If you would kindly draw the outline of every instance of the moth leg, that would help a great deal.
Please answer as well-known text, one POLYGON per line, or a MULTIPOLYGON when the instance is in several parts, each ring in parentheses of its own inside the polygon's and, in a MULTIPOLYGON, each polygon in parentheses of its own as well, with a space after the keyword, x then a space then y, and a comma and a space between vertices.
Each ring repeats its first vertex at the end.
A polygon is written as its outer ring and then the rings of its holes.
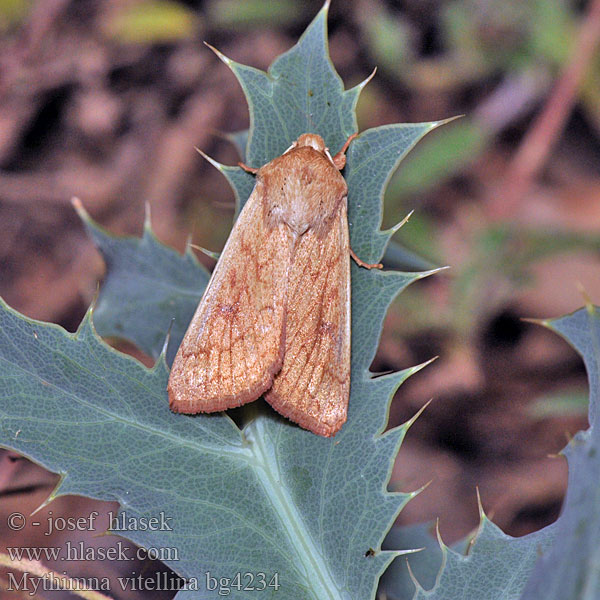
POLYGON ((374 269, 372 268, 382 269, 383 265, 380 263, 376 263, 372 264, 366 263, 359 258, 354 252, 351 247, 350 249, 349 247, 350 254, 353 260, 355 261, 358 266, 368 269, 374 269))
POLYGON ((238 162, 238 166, 240 167, 247 172, 255 175, 258 171, 260 169, 256 168, 253 168, 248 166, 244 163, 242 162, 238 162))
POLYGON ((352 140, 358 136, 358 133, 353 133, 347 140, 342 148, 332 159, 334 164, 338 170, 342 170, 346 163, 346 158, 345 154, 352 140))

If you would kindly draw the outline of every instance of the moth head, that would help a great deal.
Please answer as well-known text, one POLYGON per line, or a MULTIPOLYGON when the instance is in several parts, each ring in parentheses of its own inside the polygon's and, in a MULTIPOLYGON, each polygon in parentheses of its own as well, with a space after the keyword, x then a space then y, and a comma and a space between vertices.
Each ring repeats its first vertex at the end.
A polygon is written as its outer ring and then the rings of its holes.
POLYGON ((297 148, 306 146, 311 147, 316 150, 320 152, 324 153, 326 149, 325 143, 322 137, 317 134, 312 134, 308 133, 300 136, 293 145, 293 147, 297 148))
POLYGON ((286 153, 293 149, 303 147, 310 147, 323 154, 335 165, 334 161, 322 137, 317 134, 306 133, 308 134, 302 134, 286 151, 286 153))

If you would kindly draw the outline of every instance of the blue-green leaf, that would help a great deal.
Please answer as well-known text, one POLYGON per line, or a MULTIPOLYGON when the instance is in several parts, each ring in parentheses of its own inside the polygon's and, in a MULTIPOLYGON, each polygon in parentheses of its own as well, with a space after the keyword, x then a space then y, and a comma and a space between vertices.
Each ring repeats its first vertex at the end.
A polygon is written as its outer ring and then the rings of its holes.
MULTIPOLYGON (((466 556, 442 545, 443 562, 434 587, 428 591, 418 584, 413 600, 457 600, 481 598, 488 600, 591 600, 600 597, 600 556, 597 542, 600 529, 600 514, 598 498, 600 498, 600 435, 597 428, 597 421, 600 408, 600 319, 597 307, 589 306, 570 315, 543 323, 565 338, 583 357, 587 370, 590 388, 589 416, 590 428, 577 434, 563 451, 568 461, 569 475, 567 494, 560 517, 555 523, 537 532, 518 538, 513 538, 504 534, 483 515, 479 533, 466 556)), ((393 577, 386 577, 386 587, 391 598, 395 598, 397 591, 406 589, 406 576, 399 570, 395 570, 393 577)))
POLYGON ((435 586, 429 591, 419 585, 412 600, 480 600, 518 600, 539 554, 547 550, 554 538, 554 528, 550 526, 541 531, 519 538, 513 538, 505 534, 482 514, 480 526, 477 536, 466 555, 450 548, 440 542, 443 556, 442 564, 435 586))
POLYGON ((600 552, 598 544, 600 529, 600 434, 598 428, 598 416, 600 409, 600 318, 597 307, 589 306, 570 315, 545 322, 548 327, 563 336, 583 357, 586 367, 590 386, 589 429, 578 433, 563 451, 568 461, 569 472, 567 493, 561 514, 556 523, 556 536, 554 545, 540 559, 522 596, 523 600, 577 600, 591 600, 600 597, 600 552))
POLYGON ((167 333, 170 328, 170 339, 166 357, 170 365, 209 278, 209 274, 197 260, 189 247, 183 256, 159 242, 153 233, 147 218, 142 238, 113 236, 94 222, 82 207, 78 206, 78 211, 90 235, 100 250, 107 266, 107 275, 101 289, 94 313, 94 325, 102 336, 122 338, 131 341, 142 350, 154 358, 158 357, 166 341, 167 333))

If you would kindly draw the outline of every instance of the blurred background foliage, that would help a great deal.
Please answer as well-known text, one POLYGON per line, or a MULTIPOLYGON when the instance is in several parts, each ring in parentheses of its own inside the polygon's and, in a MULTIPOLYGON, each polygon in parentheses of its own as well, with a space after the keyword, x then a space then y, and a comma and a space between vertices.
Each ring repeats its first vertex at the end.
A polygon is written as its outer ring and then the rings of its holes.
MULTIPOLYGON (((384 260, 387 266, 410 270, 450 264, 452 268, 409 289, 392 305, 373 371, 395 370, 438 356, 438 360, 401 388, 390 412, 391 426, 408 418, 430 398, 436 399, 412 428, 394 469, 392 487, 408 491, 433 483, 400 514, 401 524, 441 518, 440 529, 447 542, 461 538, 477 523, 475 485, 479 486, 484 507, 507 533, 523 534, 556 519, 566 484, 566 465, 553 456, 585 421, 586 378, 579 360, 562 340, 521 317, 547 318, 577 309, 587 297, 599 302, 600 198, 600 2, 596 0, 334 0, 330 9, 330 48, 334 64, 349 88, 377 71, 357 106, 360 130, 391 122, 418 122, 461 116, 432 133, 415 149, 392 178, 385 197, 384 228, 395 225, 414 209, 410 222, 399 231, 384 260)), ((198 245, 219 251, 231 226, 234 199, 221 176, 194 151, 195 145, 224 163, 235 164, 239 157, 227 135, 247 129, 248 117, 242 93, 226 67, 202 44, 204 40, 239 62, 266 69, 274 57, 291 46, 322 5, 319 0, 0 0, 0 294, 25 314, 75 328, 94 294, 104 268, 71 208, 70 197, 78 195, 94 218, 116 233, 140 234, 146 202, 159 238, 182 250, 189 234, 198 245)), ((33 487, 42 499, 53 479, 30 466, 20 468, 43 483, 33 487)), ((0 492, 21 488, 5 475, 0 492)), ((119 348, 136 351, 115 340, 119 348)))

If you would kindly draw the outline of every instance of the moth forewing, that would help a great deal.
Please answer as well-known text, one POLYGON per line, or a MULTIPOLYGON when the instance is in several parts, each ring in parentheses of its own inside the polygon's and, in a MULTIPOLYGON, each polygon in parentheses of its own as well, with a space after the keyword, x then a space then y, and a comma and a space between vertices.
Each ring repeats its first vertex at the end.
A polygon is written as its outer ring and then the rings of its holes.
POLYGON ((177 353, 170 374, 168 388, 171 409, 176 412, 190 413, 222 411, 254 400, 270 387, 274 375, 281 367, 283 355, 284 323, 286 296, 285 282, 291 257, 293 239, 284 223, 274 227, 266 227, 263 212, 262 187, 257 185, 239 216, 177 353))
POLYGON ((274 408, 306 429, 323 436, 333 436, 346 420, 350 384, 350 253, 347 216, 347 186, 339 171, 343 166, 346 146, 332 159, 321 137, 315 134, 303 134, 284 154, 257 170, 245 166, 249 172, 258 172, 256 185, 232 232, 176 356, 169 380, 170 405, 174 411, 190 413, 219 411, 254 400, 263 394, 274 408))
POLYGON ((350 261, 346 201, 345 197, 322 236, 316 229, 309 229, 299 240, 292 264, 288 288, 290 300, 286 315, 286 338, 283 364, 265 398, 280 413, 317 434, 328 437, 334 435, 346 421, 350 386, 350 261))

